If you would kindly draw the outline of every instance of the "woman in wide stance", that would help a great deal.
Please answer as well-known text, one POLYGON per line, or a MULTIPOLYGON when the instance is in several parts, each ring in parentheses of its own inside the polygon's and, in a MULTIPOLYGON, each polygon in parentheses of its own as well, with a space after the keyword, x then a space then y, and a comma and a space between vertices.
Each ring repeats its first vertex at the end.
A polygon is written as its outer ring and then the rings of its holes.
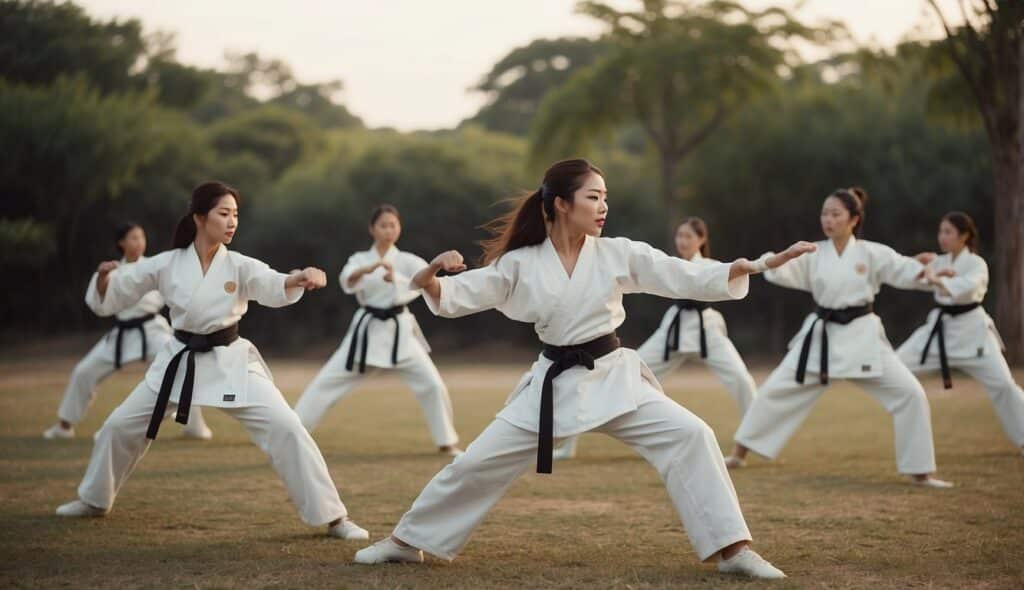
POLYGON ((324 287, 325 273, 312 267, 285 276, 259 261, 226 249, 238 228, 239 193, 220 182, 207 182, 194 189, 188 214, 182 218, 174 234, 173 249, 123 269, 114 261, 102 263, 90 287, 98 313, 114 313, 133 305, 147 293, 157 289, 168 303, 175 338, 164 345, 144 379, 98 430, 89 466, 79 487, 78 499, 58 507, 57 515, 71 517, 102 516, 111 511, 116 495, 157 435, 162 420, 176 409, 176 422, 187 423, 192 405, 217 407, 236 418, 247 429, 254 443, 267 453, 304 521, 311 526, 328 525, 328 535, 349 539, 367 539, 369 534, 349 520, 319 449, 272 381, 271 373, 253 344, 238 335, 238 324, 252 299, 268 307, 282 307, 296 302, 304 291, 324 287))
POLYGON ((436 278, 438 271, 463 271, 463 257, 454 251, 443 253, 413 279, 433 312, 448 318, 496 308, 511 319, 532 323, 545 348, 531 370, 526 373, 499 415, 464 452, 431 480, 389 538, 356 553, 356 563, 423 560, 421 549, 450 561, 462 549, 472 532, 511 485, 536 459, 538 472, 551 473, 553 442, 591 430, 608 434, 631 446, 657 468, 700 559, 720 558, 719 570, 772 579, 785 575, 749 548, 750 536, 713 433, 705 423, 663 394, 657 381, 634 351, 620 347, 614 331, 624 320, 622 296, 642 291, 666 297, 711 300, 741 298, 747 293, 748 273, 778 265, 814 248, 809 244, 796 244, 784 253, 753 263, 742 259, 729 264, 697 265, 669 256, 645 244, 622 238, 599 238, 609 209, 603 173, 585 160, 568 160, 554 164, 546 173, 541 188, 524 198, 517 209, 497 222, 498 236, 486 245, 487 266, 454 277, 436 278))
POLYGON ((993 321, 981 305, 988 288, 988 268, 984 259, 977 254, 978 231, 972 218, 963 212, 950 212, 943 217, 939 225, 938 240, 943 255, 926 254, 923 259, 929 260, 922 289, 933 291, 937 305, 923 326, 919 327, 897 351, 901 359, 914 373, 941 372, 945 388, 952 388, 951 369, 960 369, 981 383, 989 396, 1007 437, 1024 455, 1024 392, 1015 382, 1002 352, 1004 347, 993 321))
MULTIPOLYGON (((687 360, 702 360, 716 375, 738 406, 741 419, 751 404, 756 392, 756 384, 739 353, 728 336, 724 317, 708 303, 694 300, 679 300, 667 309, 657 330, 637 349, 637 353, 661 382, 687 360)), ((680 258, 699 265, 718 264, 710 255, 710 238, 706 223, 700 217, 687 217, 680 222, 675 234, 675 247, 680 258)), ((572 437, 555 450, 555 460, 575 457, 578 437, 572 437)))
POLYGON ((873 301, 882 284, 905 289, 915 289, 925 267, 913 258, 900 255, 888 246, 854 237, 863 223, 867 195, 861 188, 837 189, 824 200, 820 222, 827 239, 818 243, 817 252, 767 272, 764 278, 777 285, 811 292, 816 306, 791 342, 789 353, 758 391, 735 436, 736 446, 727 463, 730 468, 743 467, 748 450, 774 460, 833 378, 849 379, 880 401, 893 418, 898 472, 911 476, 912 484, 944 489, 953 485, 931 476, 936 470, 929 404, 921 384, 898 358, 888 341, 880 319, 873 311, 873 301))
POLYGON ((423 410, 433 442, 442 453, 456 456, 462 452, 456 447, 458 436, 455 430, 449 393, 429 354, 430 349, 413 314, 406 307, 420 295, 420 290, 409 285, 411 277, 428 265, 424 260, 414 254, 400 250, 395 246, 402 232, 398 208, 385 204, 375 208, 371 214, 369 228, 375 244, 368 250, 352 254, 339 276, 343 292, 355 295, 360 305, 340 346, 305 390, 295 406, 295 410, 305 427, 312 432, 332 406, 353 391, 366 375, 366 369, 396 371, 413 391, 423 410))
MULTIPOLYGON (((59 421, 44 432, 43 437, 47 439, 69 439, 75 436, 74 426, 83 419, 94 398, 97 385, 128 362, 152 360, 160 349, 173 337, 171 327, 159 312, 164 306, 164 300, 157 289, 142 296, 137 303, 115 314, 115 325, 73 369, 58 411, 59 421)), ((123 267, 145 260, 146 234, 139 224, 128 222, 118 227, 115 234, 115 245, 122 255, 119 265, 123 267)), ((182 432, 183 437, 207 440, 212 438, 212 433, 205 423, 200 409, 196 408, 182 432)), ((91 289, 87 294, 87 304, 93 309, 97 309, 97 302, 89 298, 96 293, 91 289)))

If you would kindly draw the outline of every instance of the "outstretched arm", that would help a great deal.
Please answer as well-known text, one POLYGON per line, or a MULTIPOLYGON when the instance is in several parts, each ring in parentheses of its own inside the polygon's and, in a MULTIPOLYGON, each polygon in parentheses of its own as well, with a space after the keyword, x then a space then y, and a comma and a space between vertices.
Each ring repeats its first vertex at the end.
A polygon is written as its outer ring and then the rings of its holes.
POLYGON ((730 280, 746 275, 759 273, 778 268, 790 261, 817 250, 817 245, 804 241, 798 241, 781 253, 771 253, 764 255, 755 261, 750 261, 744 258, 737 259, 731 264, 729 276, 730 280))
POLYGON ((454 318, 494 308, 508 301, 515 279, 513 265, 505 264, 503 260, 455 276, 437 277, 437 273, 442 270, 453 273, 464 271, 466 267, 462 255, 453 250, 438 255, 430 264, 415 275, 412 280, 412 286, 423 290, 424 300, 431 312, 442 317, 454 318))
POLYGON ((462 272, 467 269, 463 256, 457 251, 451 250, 442 253, 435 257, 428 265, 413 276, 412 287, 423 289, 425 293, 435 300, 440 300, 441 288, 437 275, 441 271, 452 273, 462 272))
POLYGON ((105 261, 99 265, 86 293, 86 303, 98 315, 102 317, 114 315, 134 305, 150 291, 157 289, 158 283, 157 277, 160 265, 167 259, 160 257, 154 257, 123 267, 116 261, 105 261))
POLYGON ((326 283, 326 276, 322 270, 311 266, 301 270, 294 270, 287 274, 276 271, 261 261, 252 258, 242 257, 243 267, 242 282, 240 296, 248 300, 254 300, 267 307, 283 307, 297 302, 306 291, 322 288, 326 283))
POLYGON ((623 292, 628 293, 647 293, 669 298, 714 301, 740 299, 746 296, 749 288, 748 275, 786 262, 814 248, 813 244, 798 243, 784 253, 767 255, 755 262, 743 259, 730 263, 718 263, 697 265, 679 258, 669 256, 645 243, 626 240, 622 242, 628 250, 629 275, 622 282, 623 292))

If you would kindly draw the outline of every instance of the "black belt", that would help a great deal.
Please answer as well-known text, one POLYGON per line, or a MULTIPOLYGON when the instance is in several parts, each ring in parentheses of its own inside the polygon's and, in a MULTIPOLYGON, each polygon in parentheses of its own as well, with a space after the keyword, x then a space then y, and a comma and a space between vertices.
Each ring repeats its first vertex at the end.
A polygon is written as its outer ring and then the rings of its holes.
POLYGON ((115 352, 114 359, 115 369, 120 369, 122 365, 122 345, 123 335, 126 330, 137 329, 141 339, 141 360, 145 361, 147 357, 147 340, 144 325, 145 324, 156 317, 156 313, 151 313, 144 316, 127 320, 115 320, 115 328, 116 332, 115 341, 115 352))
POLYGON ((208 334, 197 334, 181 330, 174 330, 174 337, 186 346, 171 358, 166 368, 146 436, 149 440, 154 440, 164 417, 174 381, 182 356, 186 356, 186 371, 182 385, 175 420, 182 425, 188 423, 195 378, 195 365, 194 354, 208 352, 217 346, 227 346, 239 338, 238 324, 208 334))
POLYGON ((828 384, 829 380, 828 371, 828 361, 829 353, 828 348, 827 325, 830 322, 846 325, 863 316, 873 313, 873 305, 869 303, 865 305, 838 309, 831 309, 817 306, 815 312, 817 317, 809 328, 802 344, 796 375, 796 382, 803 384, 806 371, 807 363, 815 325, 820 321, 822 321, 820 357, 820 368, 819 375, 821 384, 828 384))
POLYGON ((954 317, 971 311, 981 306, 980 302, 962 305, 938 305, 939 312, 935 323, 922 352, 920 364, 924 366, 933 339, 937 336, 938 340, 939 356, 941 372, 945 389, 952 389, 951 371, 948 362, 947 353, 945 344, 943 316, 947 315, 954 317))
POLYGON ((694 310, 698 312, 700 353, 701 358, 707 358, 707 348, 704 321, 702 312, 712 306, 709 303, 690 300, 680 300, 675 303, 675 314, 670 324, 666 337, 663 359, 665 361, 669 360, 670 352, 679 350, 681 336, 680 332, 681 314, 683 310, 694 310))
POLYGON ((397 365, 400 330, 400 324, 397 317, 408 308, 404 305, 388 308, 380 308, 365 306, 361 308, 364 312, 357 322, 352 332, 346 364, 346 371, 352 371, 355 363, 357 340, 361 338, 360 348, 359 373, 365 373, 368 344, 368 333, 370 321, 374 319, 384 321, 393 320, 395 324, 395 331, 391 359, 392 365, 397 365), (360 328, 362 332, 360 337, 360 328))
POLYGON ((537 458, 537 472, 550 474, 552 470, 553 456, 553 425, 554 419, 553 396, 553 381, 563 372, 576 366, 585 366, 589 371, 594 369, 596 360, 620 348, 620 342, 615 333, 611 333, 588 342, 577 345, 563 346, 544 345, 543 355, 554 362, 545 373, 542 389, 538 433, 539 440, 537 458))

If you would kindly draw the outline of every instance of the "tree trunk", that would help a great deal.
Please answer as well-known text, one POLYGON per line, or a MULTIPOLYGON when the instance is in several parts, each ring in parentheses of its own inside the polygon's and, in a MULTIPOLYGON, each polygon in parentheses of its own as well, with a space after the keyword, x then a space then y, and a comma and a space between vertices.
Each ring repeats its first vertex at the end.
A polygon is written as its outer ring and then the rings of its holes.
POLYGON ((1012 145, 997 146, 998 152, 994 154, 995 194, 994 198, 995 210, 994 238, 995 250, 995 271, 993 275, 996 300, 996 324, 1007 347, 1007 358, 1011 364, 1024 364, 1024 280, 1024 152, 1024 143, 1016 140, 1008 143, 1012 145))
POLYGON ((1024 40, 1018 35, 1015 48, 1010 53, 1016 53, 1016 85, 1015 100, 1011 100, 1003 107, 1010 110, 1004 117, 999 117, 1002 128, 990 126, 987 130, 992 149, 995 186, 994 203, 995 214, 994 233, 996 260, 995 286, 996 304, 996 323, 1007 348, 1007 360, 1012 364, 1024 364, 1024 40))
POLYGON ((674 242, 674 235, 680 216, 680 205, 675 188, 675 180, 678 163, 670 154, 660 154, 660 184, 659 189, 665 217, 666 241, 664 247, 673 254, 675 253, 674 242))

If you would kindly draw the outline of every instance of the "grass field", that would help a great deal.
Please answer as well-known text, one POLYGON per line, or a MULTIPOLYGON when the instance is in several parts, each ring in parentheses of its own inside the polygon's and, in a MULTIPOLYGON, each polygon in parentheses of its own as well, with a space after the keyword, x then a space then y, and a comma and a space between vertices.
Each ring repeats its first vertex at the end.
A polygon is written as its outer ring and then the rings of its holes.
MULTIPOLYGON (((955 376, 957 388, 947 394, 935 380, 928 380, 940 476, 958 483, 953 491, 912 488, 894 472, 891 421, 873 399, 845 384, 828 392, 777 463, 754 460, 733 478, 758 550, 790 575, 790 579, 773 585, 725 578, 696 560, 655 471, 623 445, 597 434, 582 437, 579 460, 557 464, 553 476, 526 475, 499 504, 457 561, 430 560, 423 566, 359 567, 349 563, 362 544, 334 540, 302 524, 267 461, 238 424, 213 408, 206 413, 216 439, 206 443, 176 440, 177 425, 169 424, 124 488, 112 513, 104 519, 64 520, 53 516, 55 506, 73 498, 91 449, 91 435, 143 374, 137 366, 107 381, 75 441, 49 442, 38 435, 51 424, 72 360, 0 360, 0 587, 233 588, 631 588, 719 587, 726 588, 1024 588, 1024 457, 1005 439, 984 393, 965 376, 955 376)), ((369 530, 374 540, 384 536, 446 459, 433 450, 417 404, 397 380, 381 376, 337 406, 315 435, 353 518, 369 530)), ((490 420, 525 366, 441 366, 452 392, 457 427, 466 445, 490 420)), ((713 425, 724 447, 737 424, 735 406, 710 375, 702 369, 687 369, 665 383, 672 396, 713 425)), ((318 367, 315 362, 268 359, 279 384, 292 403, 318 367)))

